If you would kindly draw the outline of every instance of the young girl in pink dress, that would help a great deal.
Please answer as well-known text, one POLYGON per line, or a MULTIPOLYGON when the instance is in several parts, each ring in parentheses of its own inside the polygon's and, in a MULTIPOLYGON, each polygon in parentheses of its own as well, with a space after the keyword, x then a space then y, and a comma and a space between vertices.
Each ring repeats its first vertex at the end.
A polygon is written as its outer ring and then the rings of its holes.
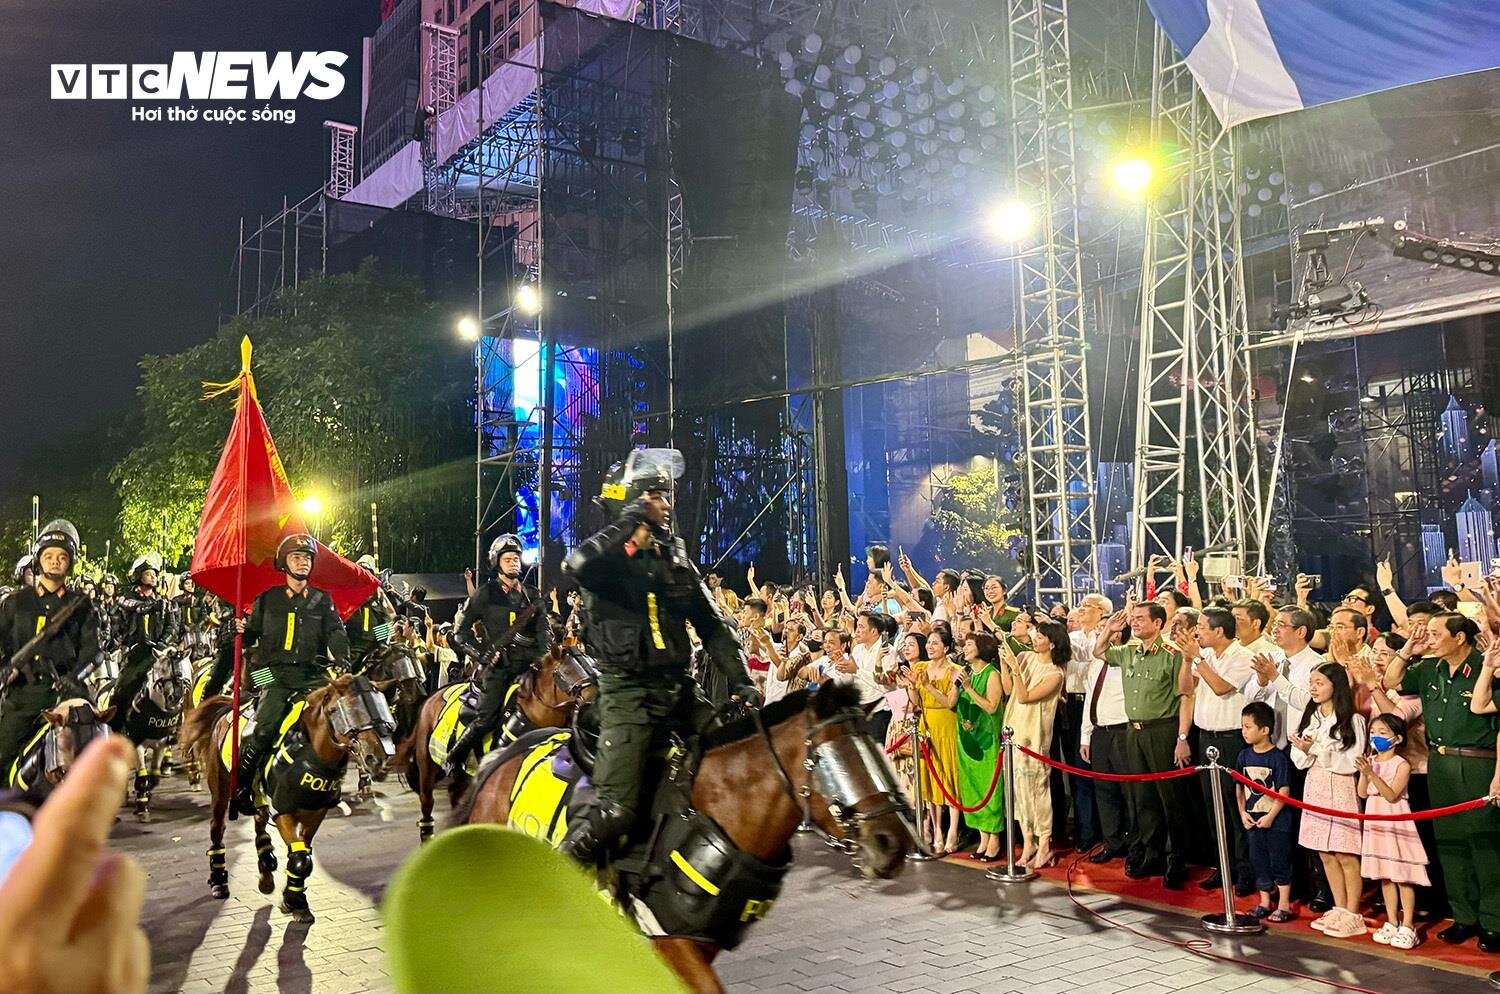
MULTIPOLYGON (((1429 886, 1426 853, 1413 821, 1366 821, 1363 829, 1361 873, 1366 878, 1380 881, 1388 920, 1372 937, 1375 942, 1411 950, 1420 941, 1414 928, 1416 886, 1429 886)), ((1407 724, 1400 716, 1385 712, 1370 722, 1370 743, 1375 755, 1360 756, 1354 763, 1359 770, 1358 794, 1366 799, 1365 814, 1405 814, 1411 811, 1407 795, 1411 766, 1399 752, 1407 740, 1407 724)))

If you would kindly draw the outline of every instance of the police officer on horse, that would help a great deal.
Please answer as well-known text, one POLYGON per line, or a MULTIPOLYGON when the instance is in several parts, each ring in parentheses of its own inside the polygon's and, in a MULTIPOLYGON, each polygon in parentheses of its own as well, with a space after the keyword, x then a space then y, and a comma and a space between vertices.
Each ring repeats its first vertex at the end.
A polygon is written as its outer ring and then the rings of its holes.
MULTIPOLYGON (((395 612, 386 594, 383 583, 377 583, 377 588, 371 595, 349 618, 345 625, 350 645, 350 660, 355 671, 362 670, 371 653, 389 641, 392 632, 395 612)), ((377 563, 373 556, 366 554, 357 559, 357 565, 378 578, 377 563)))
POLYGON ((613 466, 601 490, 600 503, 615 516, 614 522, 575 548, 565 563, 585 593, 586 640, 599 665, 599 748, 594 773, 595 798, 569 811, 569 829, 560 849, 587 864, 596 862, 634 823, 641 801, 643 773, 657 735, 671 730, 700 731, 714 713, 690 674, 692 647, 687 627, 690 623, 702 641, 711 663, 725 676, 733 698, 755 707, 760 701, 740 647, 671 526, 671 490, 684 465, 680 453, 671 449, 634 450, 624 464, 613 466))
POLYGON ((28 736, 34 731, 40 712, 57 705, 66 693, 75 693, 82 673, 97 663, 100 652, 98 619, 93 604, 82 591, 67 584, 78 555, 79 541, 75 526, 63 519, 56 519, 41 530, 31 549, 38 573, 35 585, 18 589, 0 603, 0 777, 6 773, 24 747, 28 736), (12 658, 38 635, 53 627, 53 619, 76 601, 83 602, 72 607, 66 619, 25 658, 10 666, 12 658))
MULTIPOLYGON (((251 786, 296 698, 327 683, 329 658, 340 667, 347 665, 349 641, 330 594, 308 584, 317 552, 316 542, 307 534, 292 534, 282 540, 275 555, 275 565, 286 577, 284 585, 263 592, 253 603, 248 619, 237 620, 236 627, 243 635, 243 648, 256 648, 256 668, 252 674, 256 686, 262 688, 253 732, 242 745, 237 776, 236 808, 242 813, 254 814, 251 786)), ((228 639, 219 652, 233 654, 233 641, 228 639)))
POLYGON ((117 601, 117 617, 123 624, 118 634, 120 646, 125 653, 113 698, 116 710, 111 720, 111 727, 116 731, 122 730, 131 704, 149 676, 155 651, 173 642, 176 637, 176 614, 171 604, 157 592, 160 562, 156 554, 148 553, 137 558, 131 567, 130 576, 133 590, 117 601))
POLYGON ((550 650, 552 641, 550 620, 538 589, 522 584, 522 542, 515 534, 504 534, 493 540, 488 553, 488 563, 499 574, 482 586, 467 600, 455 624, 450 641, 458 652, 478 660, 483 671, 475 677, 482 691, 474 719, 450 751, 446 766, 450 775, 462 769, 468 757, 500 723, 509 689, 530 666, 550 650), (481 638, 474 634, 475 622, 483 623, 485 635, 481 638), (505 645, 495 645, 501 638, 506 638, 505 645))

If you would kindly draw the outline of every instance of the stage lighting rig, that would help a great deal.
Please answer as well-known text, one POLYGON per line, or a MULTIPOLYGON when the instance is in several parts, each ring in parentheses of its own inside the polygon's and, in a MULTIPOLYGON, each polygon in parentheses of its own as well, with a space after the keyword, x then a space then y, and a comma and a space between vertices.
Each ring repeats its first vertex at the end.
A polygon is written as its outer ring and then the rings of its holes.
POLYGON ((1500 277, 1500 243, 1467 243, 1409 231, 1405 220, 1397 220, 1393 225, 1392 251, 1399 257, 1500 277))
POLYGON ((1362 238, 1380 231, 1386 223, 1383 216, 1326 227, 1312 227, 1299 234, 1296 241, 1297 253, 1306 257, 1302 281, 1302 293, 1300 299, 1286 306, 1272 305, 1271 322, 1274 328, 1284 329, 1290 320, 1341 318, 1355 314, 1373 305, 1371 298, 1359 281, 1346 280, 1355 249, 1362 238), (1350 240, 1347 259, 1341 275, 1336 279, 1330 275, 1327 256, 1330 250, 1344 240, 1350 240))

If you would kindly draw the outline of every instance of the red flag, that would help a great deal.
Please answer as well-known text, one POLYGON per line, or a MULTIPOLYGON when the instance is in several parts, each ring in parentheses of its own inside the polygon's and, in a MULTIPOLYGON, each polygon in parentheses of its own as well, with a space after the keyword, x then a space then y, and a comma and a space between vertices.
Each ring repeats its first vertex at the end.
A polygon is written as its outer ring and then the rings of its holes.
MULTIPOLYGON (((308 532, 260 408, 250 367, 251 343, 247 336, 242 343, 242 370, 237 380, 224 384, 209 384, 214 396, 238 389, 236 415, 206 496, 195 543, 190 573, 196 584, 234 605, 236 615, 246 614, 257 595, 284 582, 274 565, 275 551, 284 536, 308 532)), ((378 583, 370 573, 320 544, 309 584, 330 593, 341 618, 347 618, 376 591, 378 583)))

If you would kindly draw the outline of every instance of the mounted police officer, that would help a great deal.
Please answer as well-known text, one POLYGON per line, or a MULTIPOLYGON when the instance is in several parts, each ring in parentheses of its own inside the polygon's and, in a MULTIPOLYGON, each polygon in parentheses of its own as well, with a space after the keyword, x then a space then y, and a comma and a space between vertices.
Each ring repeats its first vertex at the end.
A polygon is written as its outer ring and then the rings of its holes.
POLYGON ((713 665, 725 676, 733 698, 756 707, 761 699, 745 666, 744 654, 670 525, 671 490, 683 467, 681 454, 671 449, 634 450, 624 464, 613 466, 601 492, 600 503, 617 516, 613 523, 578 546, 565 563, 585 593, 587 642, 599 664, 599 749, 593 777, 597 797, 569 812, 569 831, 560 848, 588 865, 631 829, 640 804, 642 775, 656 736, 674 729, 698 732, 714 714, 689 673, 692 647, 687 624, 697 632, 713 665))
POLYGON ((101 646, 108 652, 119 647, 119 636, 121 625, 117 595, 119 580, 114 574, 106 573, 100 578, 96 603, 101 646))
POLYGON ((131 704, 149 675, 155 652, 174 642, 177 636, 177 616, 171 605, 158 591, 160 560, 155 553, 140 555, 133 563, 130 572, 132 591, 117 600, 117 619, 122 623, 117 642, 125 652, 113 699, 116 709, 110 723, 115 732, 122 730, 131 704))
POLYGON ((16 562, 13 572, 11 585, 0 589, 0 599, 16 590, 35 587, 36 577, 35 559, 29 551, 16 562))
MULTIPOLYGON (((384 583, 378 583, 375 591, 349 618, 345 624, 350 646, 350 661, 355 671, 362 670, 370 653, 390 640, 395 612, 385 592, 384 583)), ((373 556, 367 554, 357 559, 357 565, 378 578, 377 563, 373 556)))
POLYGON ((185 633, 199 626, 205 619, 206 613, 194 581, 189 573, 185 572, 179 576, 180 593, 171 600, 177 615, 180 633, 185 633))
POLYGON ((457 651, 478 661, 483 671, 474 677, 482 690, 474 719, 450 751, 446 766, 450 775, 462 769, 468 757, 500 723, 510 686, 538 659, 551 650, 551 623, 539 591, 522 583, 522 542, 515 534, 504 534, 492 541, 487 560, 498 575, 484 584, 467 600, 455 624, 450 641, 457 651), (481 638, 474 634, 474 623, 483 622, 485 635, 481 638), (503 647, 494 643, 519 624, 503 647))
POLYGON ((36 726, 40 711, 57 705, 65 694, 76 694, 80 675, 97 662, 100 651, 96 608, 81 590, 68 586, 68 578, 78 557, 79 539, 73 524, 60 518, 45 525, 31 548, 39 572, 35 585, 19 589, 0 603, 0 775, 10 768, 36 726), (59 627, 27 658, 10 667, 12 657, 52 624, 50 620, 75 601, 82 601, 59 627))
MULTIPOLYGON (((347 666, 350 642, 329 594, 308 584, 317 552, 316 542, 307 534, 292 534, 283 539, 276 552, 275 567, 286 575, 285 584, 262 593, 254 602, 247 618, 236 621, 245 649, 256 648, 255 686, 262 688, 253 732, 241 745, 235 802, 241 813, 253 813, 251 785, 295 700, 328 682, 326 668, 331 657, 335 665, 347 666)), ((232 638, 219 651, 233 654, 232 638)))

